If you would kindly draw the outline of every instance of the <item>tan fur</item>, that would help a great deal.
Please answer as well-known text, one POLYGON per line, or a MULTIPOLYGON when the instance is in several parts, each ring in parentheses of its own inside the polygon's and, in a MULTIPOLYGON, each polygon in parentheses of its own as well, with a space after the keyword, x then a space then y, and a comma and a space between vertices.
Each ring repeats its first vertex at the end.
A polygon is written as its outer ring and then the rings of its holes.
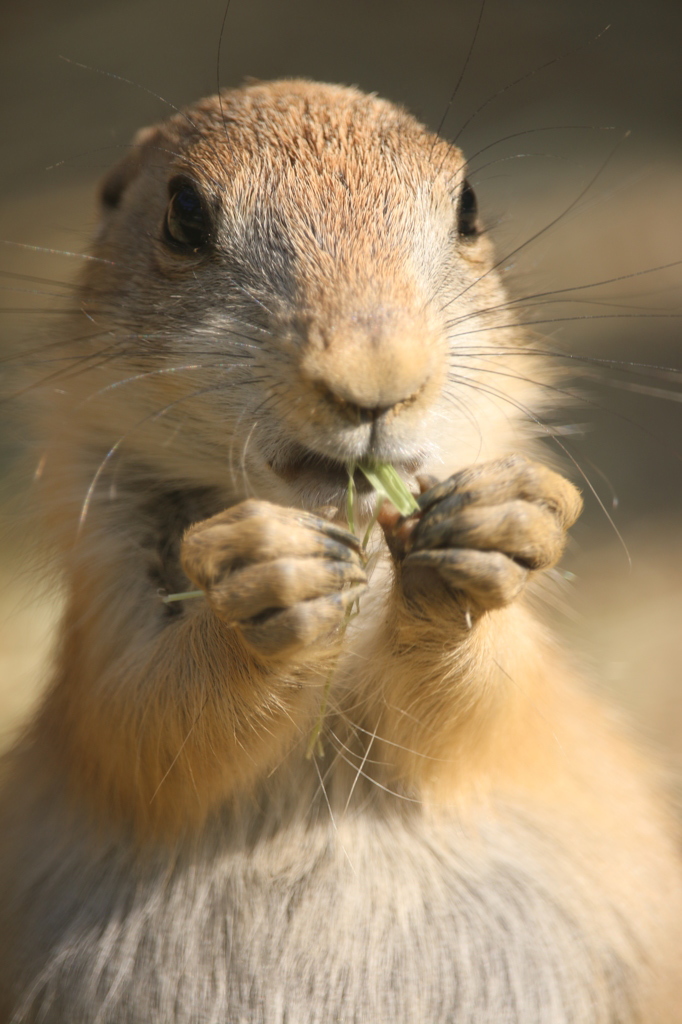
MULTIPOLYGON (((60 394, 44 389, 36 417, 47 454, 42 500, 70 593, 52 687, 26 736, 11 757, 1 810, 12 839, 0 865, 4 1019, 10 1021, 268 1020, 443 1021, 587 1022, 682 1021, 681 884, 673 822, 654 793, 650 770, 615 732, 531 612, 523 593, 535 573, 555 565, 582 504, 574 486, 536 461, 535 420, 556 394, 539 349, 513 322, 487 235, 456 235, 465 157, 395 106, 352 90, 298 81, 254 85, 203 101, 144 133, 103 185, 106 209, 77 293, 83 312, 64 331, 60 394), (444 481, 422 494, 419 518, 404 524, 386 512, 372 538, 370 563, 346 528, 344 467, 368 456, 394 463, 412 487, 425 471, 444 481), (179 177, 195 183, 211 216, 211 245, 175 246, 162 236, 170 186, 179 177), (507 929, 475 915, 486 900, 516 898, 496 866, 504 862, 539 906, 507 929), (107 894, 114 928, 136 919, 135 900, 149 892, 131 951, 105 937, 91 941, 84 921, 107 894), (377 959, 395 944, 405 991, 396 1009, 394 968, 374 969, 371 983, 331 980, 336 951, 352 976, 376 946, 377 959), (215 912, 247 929, 223 960, 195 940, 215 912), (325 907, 331 878, 342 908, 312 920, 285 902, 300 890, 325 907), (430 920, 456 981, 428 955, 430 920), (376 876, 367 850, 386 827, 390 840, 376 876), (305 757, 321 708, 325 759, 305 757), (465 886, 451 907, 428 903, 445 883, 465 886), (195 588, 205 597, 164 606, 163 591, 195 588), (520 947, 544 926, 557 940, 526 953, 520 947), (414 899, 409 926, 378 923, 414 899), (319 954, 307 1002, 295 981, 319 954), (258 952, 282 919, 282 953, 258 952), (171 929, 185 952, 158 954, 171 929), (199 897, 201 878, 217 887, 206 904, 199 897), (32 922, 40 905, 56 930, 32 922), (255 908, 262 897, 272 920, 259 920, 255 908), (57 872, 65 874, 56 892, 45 882, 57 872), (230 902, 231 885, 252 893, 230 902), (323 874, 324 849, 336 866, 323 874)), ((358 496, 357 521, 367 524, 373 501, 367 490, 358 496)))

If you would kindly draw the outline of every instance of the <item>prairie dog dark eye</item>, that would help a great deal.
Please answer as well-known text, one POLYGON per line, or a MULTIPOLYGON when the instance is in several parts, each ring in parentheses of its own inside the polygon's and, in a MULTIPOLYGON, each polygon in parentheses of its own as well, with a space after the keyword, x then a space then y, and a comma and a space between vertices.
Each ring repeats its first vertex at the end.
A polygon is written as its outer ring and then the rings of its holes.
POLYGON ((460 197, 458 211, 458 233, 462 236, 467 236, 469 237, 477 235, 479 231, 478 224, 478 208, 475 194, 470 184, 465 180, 460 197))
POLYGON ((164 224, 164 233, 165 241, 177 246, 195 250, 205 245, 210 238, 210 220, 202 200, 193 186, 186 181, 171 182, 170 189, 171 194, 164 224))

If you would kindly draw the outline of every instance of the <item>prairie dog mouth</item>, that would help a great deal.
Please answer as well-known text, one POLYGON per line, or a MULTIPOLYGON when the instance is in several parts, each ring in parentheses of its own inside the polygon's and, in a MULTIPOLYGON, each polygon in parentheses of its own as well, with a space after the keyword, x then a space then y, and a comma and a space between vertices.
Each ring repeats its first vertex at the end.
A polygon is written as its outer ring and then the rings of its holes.
MULTIPOLYGON (((348 485, 351 460, 336 459, 295 443, 288 448, 285 455, 279 456, 269 463, 271 469, 290 485, 299 487, 309 485, 318 487, 322 486, 345 491, 348 485)), ((397 460, 389 460, 402 476, 411 476, 418 471, 422 460, 416 457, 411 459, 397 460)), ((369 495, 373 487, 359 468, 354 468, 353 479, 358 495, 369 495)))

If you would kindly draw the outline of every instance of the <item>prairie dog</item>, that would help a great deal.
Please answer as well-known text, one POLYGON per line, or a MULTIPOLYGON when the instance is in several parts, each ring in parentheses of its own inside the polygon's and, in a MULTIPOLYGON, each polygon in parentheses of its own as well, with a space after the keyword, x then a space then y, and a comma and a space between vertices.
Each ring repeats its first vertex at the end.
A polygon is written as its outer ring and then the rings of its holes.
MULTIPOLYGON (((682 1021, 681 885, 674 824, 653 792, 649 770, 585 693, 525 601, 529 582, 557 562, 581 501, 574 486, 539 461, 534 420, 555 393, 542 353, 513 322, 489 239, 481 230, 463 155, 388 102, 335 86, 288 80, 222 92, 143 132, 102 185, 102 219, 56 357, 74 361, 57 391, 43 387, 34 415, 46 452, 41 501, 69 594, 52 686, 26 735, 8 758, 0 809, 4 837, 0 863, 0 1021, 145 1024, 210 1022, 404 1024, 554 1024, 682 1021), (363 459, 391 462, 420 496, 421 514, 405 524, 386 512, 371 541, 379 562, 372 572, 346 520, 347 471, 363 459), (322 710, 322 756, 305 756, 322 710), (205 597, 166 604, 162 595, 200 588, 205 597)), ((370 520, 373 497, 356 469, 358 525, 370 520)))

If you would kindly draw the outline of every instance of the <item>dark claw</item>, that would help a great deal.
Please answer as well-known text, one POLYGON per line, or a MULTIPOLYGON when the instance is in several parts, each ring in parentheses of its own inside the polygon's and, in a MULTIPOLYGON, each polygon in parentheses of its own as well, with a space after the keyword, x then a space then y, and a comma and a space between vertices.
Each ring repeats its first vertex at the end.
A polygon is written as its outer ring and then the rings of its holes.
POLYGON ((433 507, 434 501, 430 504, 429 509, 421 518, 417 527, 413 543, 413 549, 432 548, 446 545, 453 529, 452 518, 456 513, 474 502, 476 498, 475 492, 469 491, 463 491, 450 494, 441 499, 436 499, 438 503, 437 507, 433 507))
POLYGON ((349 545, 340 542, 329 537, 324 537, 322 541, 320 553, 320 557, 325 557, 340 562, 352 562, 356 564, 362 560, 362 550, 360 546, 351 550, 349 545))
POLYGON ((240 624, 245 639, 264 656, 276 656, 290 649, 313 643, 340 626, 355 601, 368 590, 366 584, 358 584, 343 592, 302 602, 290 608, 284 609, 268 610, 240 624))
POLYGON ((304 526, 312 526, 317 530, 328 538, 354 550, 359 554, 362 552, 361 540, 351 532, 335 524, 330 523, 318 516, 306 513, 302 513, 297 517, 304 526))

